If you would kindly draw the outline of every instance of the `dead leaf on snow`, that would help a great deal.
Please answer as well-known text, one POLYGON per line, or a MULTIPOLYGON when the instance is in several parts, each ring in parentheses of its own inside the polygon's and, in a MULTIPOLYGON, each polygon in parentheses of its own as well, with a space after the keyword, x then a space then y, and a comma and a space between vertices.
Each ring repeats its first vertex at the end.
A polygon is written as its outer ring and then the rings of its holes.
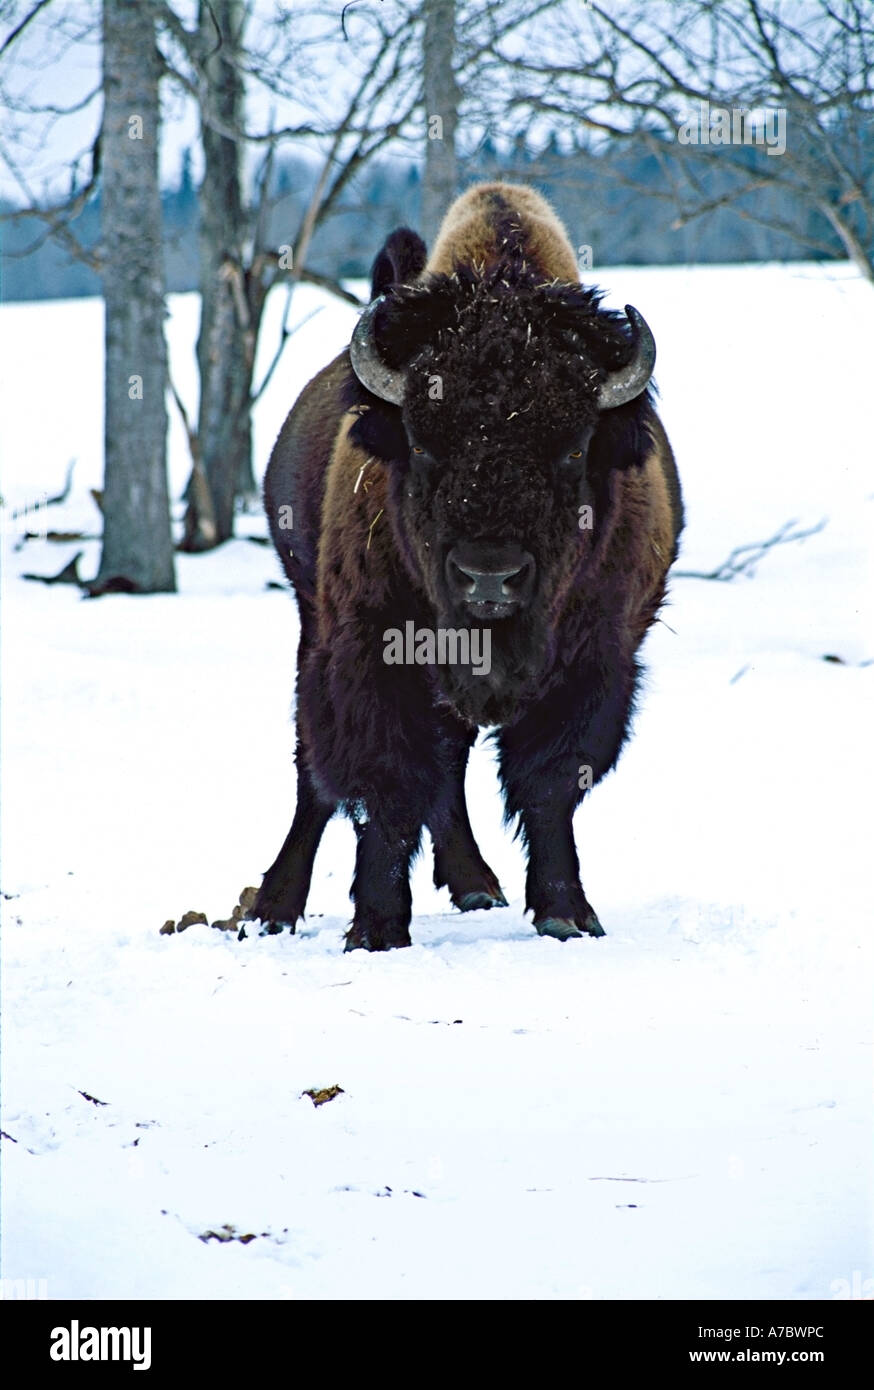
POLYGON ((205 1244, 214 1239, 224 1244, 233 1241, 246 1245, 258 1237, 253 1233, 239 1234, 232 1225, 224 1225, 218 1231, 210 1230, 204 1232, 197 1237, 205 1244))
POLYGON ((344 1093, 343 1088, 337 1085, 333 1085, 326 1088, 312 1088, 304 1091, 302 1094, 308 1096, 312 1101, 315 1107, 320 1106, 332 1100, 337 1096, 344 1093))

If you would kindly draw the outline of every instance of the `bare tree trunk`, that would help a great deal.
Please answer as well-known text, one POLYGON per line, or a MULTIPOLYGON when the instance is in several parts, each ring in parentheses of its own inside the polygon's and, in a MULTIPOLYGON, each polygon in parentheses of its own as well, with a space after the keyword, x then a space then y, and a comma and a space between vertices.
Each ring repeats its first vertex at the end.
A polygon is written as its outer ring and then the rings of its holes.
POLYGON ((103 494, 104 532, 100 569, 92 591, 160 592, 176 590, 166 464, 166 360, 161 206, 158 177, 159 79, 154 7, 149 0, 104 0, 103 8, 102 241, 102 269, 105 316, 105 470, 103 494))
POLYGON ((865 279, 874 285, 874 242, 867 248, 845 218, 841 216, 837 208, 824 199, 819 204, 820 209, 840 238, 848 257, 865 279))
MULTIPOLYGON (((294 243, 294 264, 288 277, 278 251, 270 245, 270 197, 273 151, 289 134, 288 127, 267 138, 246 135, 243 71, 248 60, 243 31, 252 6, 245 0, 201 0, 197 31, 189 32, 177 21, 170 24, 193 68, 200 111, 205 172, 200 194, 200 262, 201 320, 198 348, 200 403, 196 432, 182 411, 192 451, 193 467, 182 548, 205 551, 232 536, 236 498, 255 490, 251 462, 251 407, 274 370, 278 355, 256 390, 253 385, 255 353, 267 294, 276 281, 316 278, 304 268, 313 232, 332 211, 350 178, 401 132, 417 107, 418 37, 404 14, 394 32, 381 26, 377 51, 361 73, 352 102, 333 119, 322 123, 330 148, 294 243), (241 151, 249 138, 268 146, 257 197, 252 208, 244 207, 240 167, 241 151), (386 116, 378 114, 387 96, 391 99, 386 116)), ((277 354, 291 335, 284 326, 277 354)), ((449 114, 449 131, 454 136, 454 108, 449 114)), ((300 130, 313 134, 308 122, 300 130)))
POLYGON ((426 0, 423 51, 425 115, 426 123, 425 166, 422 196, 422 230, 427 241, 434 238, 444 215, 457 190, 457 169, 455 139, 458 113, 458 91, 454 71, 456 7, 455 0, 426 0))
MULTIPOLYGON (((214 130, 207 119, 201 120, 205 175, 200 191, 200 268, 201 322, 197 350, 200 379, 198 432, 203 468, 211 493, 215 524, 215 535, 198 539, 199 528, 186 523, 187 546, 195 550, 222 542, 232 536, 235 500, 240 491, 255 491, 251 465, 250 393, 255 346, 255 325, 251 324, 243 261, 243 244, 246 232, 240 164, 241 141, 214 130)), ((244 120, 244 89, 239 67, 245 14, 242 0, 201 0, 198 29, 207 57, 205 64, 205 97, 211 114, 218 118, 226 130, 242 131, 244 120)))

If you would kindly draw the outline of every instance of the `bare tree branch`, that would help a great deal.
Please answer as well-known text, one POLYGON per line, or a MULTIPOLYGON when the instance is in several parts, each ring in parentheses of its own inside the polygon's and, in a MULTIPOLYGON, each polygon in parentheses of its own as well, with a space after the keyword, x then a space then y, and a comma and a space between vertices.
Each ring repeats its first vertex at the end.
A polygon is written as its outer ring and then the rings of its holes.
POLYGON ((690 578, 723 582, 730 582, 740 575, 754 576, 756 566, 769 551, 777 546, 802 540, 822 531, 827 524, 827 518, 823 518, 814 526, 793 533, 792 528, 798 524, 796 520, 787 521, 772 537, 764 541, 746 544, 734 548, 725 560, 710 572, 673 569, 671 574, 676 578, 690 578))
POLYGON ((52 0, 39 0, 7 37, 0 48, 0 58, 12 44, 23 32, 31 22, 52 0))

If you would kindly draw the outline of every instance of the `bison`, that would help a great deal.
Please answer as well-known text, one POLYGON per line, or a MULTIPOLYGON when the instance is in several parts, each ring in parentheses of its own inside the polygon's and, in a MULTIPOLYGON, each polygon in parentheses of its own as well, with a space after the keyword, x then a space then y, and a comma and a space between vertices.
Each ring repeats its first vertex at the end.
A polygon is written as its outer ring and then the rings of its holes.
POLYGON ((358 837, 347 948, 385 949, 410 945, 410 866, 426 826, 434 843, 434 879, 460 911, 506 905, 498 880, 480 853, 469 824, 464 787, 467 756, 480 728, 492 728, 508 821, 517 820, 527 853, 526 903, 538 934, 562 939, 604 935, 580 881, 571 817, 587 791, 614 766, 628 731, 640 672, 636 654, 662 603, 683 520, 677 466, 652 400, 653 334, 631 305, 623 315, 602 308, 600 291, 581 285, 569 237, 551 207, 531 188, 491 182, 468 190, 449 210, 430 256, 418 235, 404 228, 391 235, 374 263, 372 297, 347 348, 309 383, 287 418, 269 461, 264 492, 273 542, 297 596, 300 618, 297 684, 297 804, 291 828, 250 913, 276 932, 303 917, 319 838, 337 809, 351 816, 358 837), (479 663, 435 657, 443 633, 462 651, 489 652, 479 663))

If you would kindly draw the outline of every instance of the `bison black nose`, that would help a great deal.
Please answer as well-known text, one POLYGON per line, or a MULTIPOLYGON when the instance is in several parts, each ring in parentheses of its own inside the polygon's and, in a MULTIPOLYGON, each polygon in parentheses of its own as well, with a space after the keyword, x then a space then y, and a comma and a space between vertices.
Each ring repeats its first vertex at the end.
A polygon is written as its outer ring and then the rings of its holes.
POLYGON ((519 547, 487 543, 464 543, 451 548, 446 560, 446 573, 450 594, 454 602, 474 606, 489 616, 506 616, 529 599, 533 588, 536 564, 532 555, 519 547))

